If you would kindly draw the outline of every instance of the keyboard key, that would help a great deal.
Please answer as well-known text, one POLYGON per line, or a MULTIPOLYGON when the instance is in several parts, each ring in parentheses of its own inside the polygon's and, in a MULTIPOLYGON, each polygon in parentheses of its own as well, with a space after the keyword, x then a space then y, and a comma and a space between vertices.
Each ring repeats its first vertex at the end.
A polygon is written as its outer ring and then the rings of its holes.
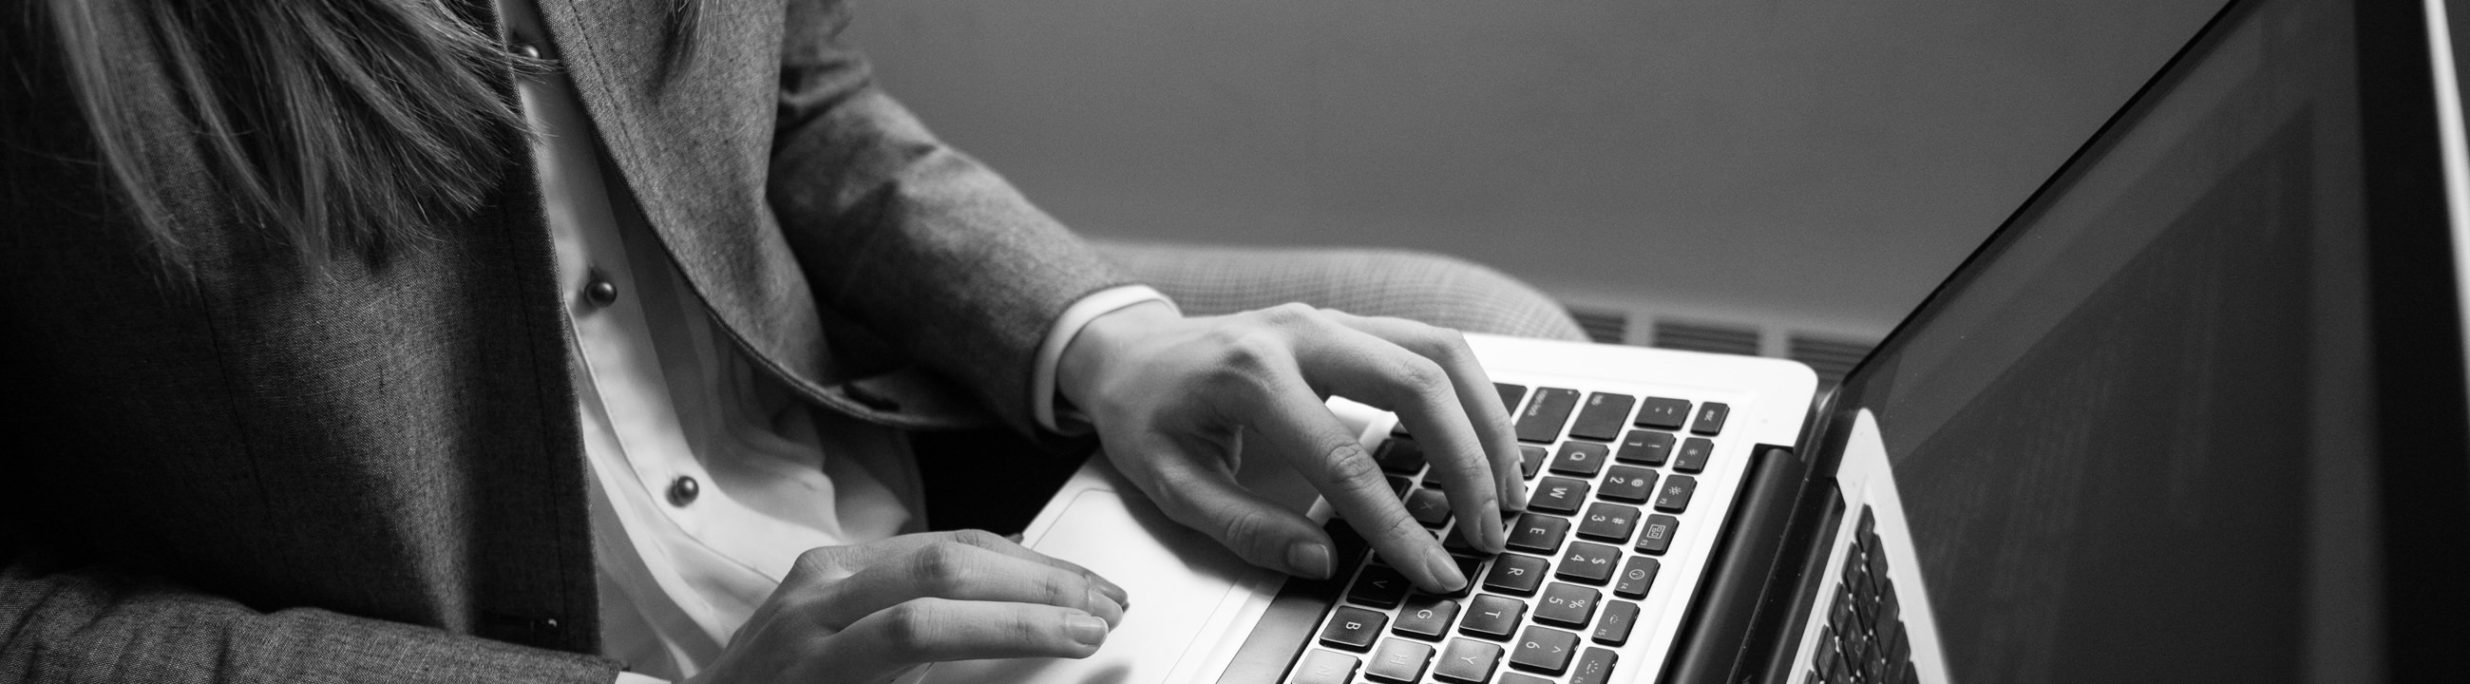
POLYGON ((1581 477, 1592 478, 1600 469, 1609 456, 1609 446, 1602 443, 1572 440, 1562 443, 1550 469, 1554 473, 1581 477))
POLYGON ((1722 403, 1710 402, 1700 406, 1698 416, 1691 429, 1694 434, 1713 436, 1719 434, 1728 417, 1729 407, 1722 403))
POLYGON ((1661 466, 1666 462, 1676 442, 1676 437, 1670 433, 1647 430, 1632 430, 1626 434, 1615 458, 1622 462, 1653 466, 1661 466))
MULTIPOLYGON (((1331 538, 1336 555, 1334 567, 1342 571, 1354 567, 1369 550, 1369 543, 1343 519, 1332 518, 1323 525, 1324 532, 1331 538)), ((1345 578, 1342 573, 1338 579, 1345 578)))
POLYGON ((1589 648, 1574 669, 1570 680, 1570 684, 1604 684, 1608 681, 1617 659, 1617 654, 1609 649, 1599 648, 1589 648))
POLYGON ((1568 520, 1554 516, 1524 513, 1508 532, 1507 544, 1508 548, 1540 554, 1552 554, 1558 551, 1570 525, 1568 520))
POLYGON ((1654 397, 1649 397, 1641 402, 1640 410, 1636 417, 1635 424, 1640 427, 1676 430, 1683 426, 1690 413, 1691 404, 1688 400, 1654 397))
POLYGON ((1444 526, 1451 520, 1452 510, 1445 494, 1437 489, 1424 488, 1413 491, 1404 501, 1405 507, 1412 517, 1427 528, 1439 528, 1444 526))
POLYGON ((1535 609, 1534 618, 1537 622, 1576 629, 1584 629, 1591 622, 1596 605, 1602 595, 1597 590, 1561 582, 1553 582, 1545 591, 1535 609))
POLYGON ((1528 506, 1530 510, 1567 515, 1574 515, 1583 507, 1591 486, 1584 481, 1561 477, 1547 476, 1538 482, 1531 494, 1528 506))
POLYGON ((1436 641, 1445 636, 1460 610, 1460 604, 1456 601, 1430 595, 1418 594, 1407 601, 1398 614, 1396 622, 1392 629, 1397 634, 1436 641))
POLYGON ((1667 479, 1655 503, 1655 508, 1660 511, 1669 512, 1683 512, 1687 507, 1694 492, 1696 480, 1688 475, 1675 475, 1667 479))
POLYGON ((1401 639, 1387 639, 1382 641, 1365 670, 1365 675, 1370 679, 1398 684, 1414 684, 1420 680, 1434 652, 1430 645, 1401 639))
POLYGON ((1634 466, 1616 465, 1609 470, 1597 495, 1599 498, 1632 503, 1647 503, 1659 476, 1654 470, 1634 466))
POLYGON ((1645 597, 1652 586, 1654 580, 1660 569, 1660 563, 1657 559, 1645 557, 1632 557, 1626 561, 1613 590, 1617 596, 1636 599, 1645 597))
POLYGON ((1496 640, 1506 640, 1521 623, 1525 610, 1525 604, 1514 599, 1490 594, 1479 594, 1473 600, 1459 629, 1461 633, 1496 640))
POLYGON ((1616 543, 1628 542, 1642 513, 1637 508, 1625 505, 1601 502, 1590 505, 1578 526, 1577 533, 1581 537, 1616 543))
POLYGON ((1568 670, 1568 665, 1574 654, 1578 639, 1575 634, 1542 626, 1530 626, 1521 633, 1511 659, 1513 666, 1558 676, 1568 670))
POLYGON ((1387 483, 1393 491, 1393 494, 1403 501, 1407 493, 1413 486, 1413 482, 1407 478, 1393 475, 1386 478, 1387 483))
POLYGON ((1576 406, 1580 393, 1575 390, 1545 387, 1537 389, 1528 405, 1519 415, 1516 428, 1517 436, 1520 441, 1539 443, 1550 443, 1559 440, 1563 426, 1576 406))
POLYGON ((1360 662, 1356 657, 1324 649, 1316 649, 1309 651, 1297 667, 1291 684, 1349 684, 1360 662))
POLYGON ((1616 647, 1623 645, 1634 627, 1640 612, 1640 607, 1634 603, 1616 600, 1603 604, 1603 616, 1597 623, 1591 638, 1597 643, 1616 647))
POLYGON ((1710 458, 1714 447, 1709 439, 1694 437, 1682 441, 1673 467, 1677 472, 1696 473, 1704 470, 1710 458))
POLYGON ((1889 627, 1900 621, 1900 604, 1896 596, 1891 579, 1881 578, 1879 582, 1881 587, 1878 605, 1872 627, 1876 631, 1883 633, 1889 631, 1889 627))
MULTIPOLYGON (((1441 595, 1450 598, 1464 598, 1473 588, 1475 579, 1482 576, 1481 571, 1485 561, 1481 558, 1464 555, 1453 555, 1452 559, 1455 563, 1461 576, 1470 579, 1468 584, 1453 592, 1449 592, 1441 595)), ((1453 532, 1450 536, 1456 537, 1461 536, 1453 532)))
POLYGON ((1435 677, 1441 680, 1461 684, 1483 684, 1489 680, 1504 651, 1500 646, 1462 638, 1451 641, 1434 670, 1435 677))
POLYGON ((1353 606, 1340 606, 1319 635, 1320 642, 1325 645, 1361 652, 1369 649, 1388 619, 1380 613, 1353 606))
POLYGON ((1547 460, 1548 454, 1544 447, 1531 445, 1520 445, 1521 457, 1521 469, 1523 479, 1531 480, 1535 478, 1540 471, 1543 463, 1547 460))
POLYGON ((1505 672, 1495 684, 1555 684, 1550 680, 1514 672, 1505 672))
POLYGON ((1509 415, 1517 415, 1520 403, 1528 389, 1523 386, 1496 382, 1494 384, 1505 412, 1509 415))
POLYGON ((1426 462, 1425 457, 1418 444, 1411 439, 1401 438, 1393 438, 1383 442, 1375 451, 1375 461, 1386 471, 1397 474, 1412 476, 1424 469, 1426 462))
POLYGON ((1410 582, 1394 569, 1380 564, 1367 567, 1355 581, 1347 596, 1349 602, 1389 609, 1398 605, 1410 587, 1410 582))
POLYGON ((1638 537, 1635 547, 1639 552, 1653 554, 1663 554, 1668 550, 1677 531, 1678 519, 1668 515, 1651 515, 1646 519, 1643 530, 1638 537))
POLYGON ((1569 430, 1571 436, 1590 440, 1609 441, 1620 435, 1635 399, 1628 395, 1597 393, 1590 396, 1569 430))
POLYGON ((1489 591, 1525 596, 1534 594, 1548 570, 1549 560, 1517 554, 1503 554, 1494 560, 1493 569, 1485 576, 1484 588, 1489 591))
POLYGON ((1572 542, 1557 567, 1556 576, 1561 579, 1597 585, 1603 585, 1614 573, 1615 564, 1621 557, 1621 552, 1614 547, 1584 542, 1572 542))

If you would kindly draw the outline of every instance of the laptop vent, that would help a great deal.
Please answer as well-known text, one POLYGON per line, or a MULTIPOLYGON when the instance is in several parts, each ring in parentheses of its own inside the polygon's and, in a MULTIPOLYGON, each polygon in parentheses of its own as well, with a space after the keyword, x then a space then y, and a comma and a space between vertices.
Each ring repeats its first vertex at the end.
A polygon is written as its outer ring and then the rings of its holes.
POLYGON ((1629 323, 1629 314, 1625 312, 1581 307, 1567 307, 1568 312, 1584 331, 1590 341, 1607 344, 1621 344, 1626 342, 1629 323))
POLYGON ((1818 374, 1822 386, 1837 385, 1867 354, 1875 343, 1795 333, 1787 336, 1786 357, 1809 365, 1818 374))
POLYGON ((1746 355, 1758 355, 1761 351, 1761 331, 1754 327, 1712 323, 1665 320, 1657 320, 1653 333, 1652 346, 1683 350, 1746 355))

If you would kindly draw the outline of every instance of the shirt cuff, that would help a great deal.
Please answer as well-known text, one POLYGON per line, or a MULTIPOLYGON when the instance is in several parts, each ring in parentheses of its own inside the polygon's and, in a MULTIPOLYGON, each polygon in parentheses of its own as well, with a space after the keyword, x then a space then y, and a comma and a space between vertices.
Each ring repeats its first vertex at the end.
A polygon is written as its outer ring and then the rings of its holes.
POLYGON ((669 681, 633 672, 620 671, 613 684, 670 684, 669 681))
POLYGON ((1098 291, 1078 299, 1056 319, 1039 348, 1032 380, 1032 414, 1040 428, 1060 434, 1076 435, 1087 433, 1086 421, 1074 416, 1074 429, 1067 430, 1059 426, 1056 372, 1064 350, 1086 325, 1098 317, 1137 304, 1159 301, 1174 310, 1174 302, 1152 288, 1144 285, 1125 285, 1098 291))

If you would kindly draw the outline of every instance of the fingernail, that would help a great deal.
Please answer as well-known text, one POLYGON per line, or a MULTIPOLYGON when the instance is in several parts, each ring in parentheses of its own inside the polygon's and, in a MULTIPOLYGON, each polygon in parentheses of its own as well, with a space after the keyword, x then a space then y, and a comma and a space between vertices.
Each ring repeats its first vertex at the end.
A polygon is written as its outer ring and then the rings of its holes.
POLYGON ((1066 618, 1066 625, 1073 639, 1083 645, 1094 647, 1102 645, 1106 639, 1108 627, 1106 622, 1097 617, 1088 615, 1075 615, 1066 618))
POLYGON ((1430 575, 1438 579, 1443 588, 1453 592, 1465 586, 1467 581, 1457 568, 1457 564, 1447 552, 1436 546, 1426 548, 1424 562, 1430 575))
POLYGON ((1108 580, 1089 573, 1089 578, 1095 586, 1118 604, 1129 608, 1128 592, 1120 586, 1108 580))
POLYGON ((1287 562, 1291 574, 1314 579, 1326 579, 1333 574, 1331 552, 1326 546, 1313 542, 1302 542, 1291 546, 1287 555, 1287 562))
POLYGON ((1101 618, 1110 626, 1119 624, 1123 613, 1121 605, 1093 586, 1086 593, 1086 603, 1089 607, 1090 612, 1101 618))
POLYGON ((1503 485, 1500 490, 1500 510, 1512 512, 1523 511, 1526 506, 1526 498, 1523 484, 1517 481, 1511 481, 1503 485))

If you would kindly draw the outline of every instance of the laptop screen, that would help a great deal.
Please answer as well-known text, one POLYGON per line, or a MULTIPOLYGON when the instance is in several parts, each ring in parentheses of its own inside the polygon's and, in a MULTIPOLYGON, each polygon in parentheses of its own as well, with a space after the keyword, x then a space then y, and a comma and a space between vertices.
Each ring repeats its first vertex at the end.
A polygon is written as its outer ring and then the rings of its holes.
POLYGON ((2229 11, 2086 148, 1847 380, 1840 405, 1876 414, 1908 516, 1951 673, 1958 682, 2275 681, 2375 673, 2381 619, 2375 484, 2370 279, 2354 16, 2347 3, 2251 2, 2229 11))

